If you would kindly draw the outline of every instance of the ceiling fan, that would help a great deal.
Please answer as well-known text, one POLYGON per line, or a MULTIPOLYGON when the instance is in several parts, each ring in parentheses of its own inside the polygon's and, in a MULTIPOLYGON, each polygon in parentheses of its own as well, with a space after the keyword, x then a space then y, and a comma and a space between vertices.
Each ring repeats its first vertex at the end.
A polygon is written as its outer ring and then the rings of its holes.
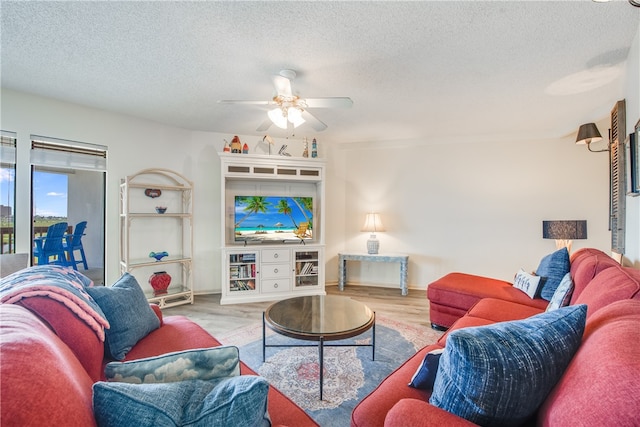
POLYGON ((271 100, 258 101, 244 100, 220 100, 219 103, 228 104, 261 105, 274 107, 267 112, 268 117, 257 129, 257 131, 265 131, 273 124, 283 129, 295 128, 306 122, 316 131, 324 131, 328 126, 311 113, 308 109, 321 108, 349 108, 353 105, 353 101, 347 97, 302 98, 293 93, 291 82, 296 78, 296 71, 285 69, 273 77, 276 93, 271 100))

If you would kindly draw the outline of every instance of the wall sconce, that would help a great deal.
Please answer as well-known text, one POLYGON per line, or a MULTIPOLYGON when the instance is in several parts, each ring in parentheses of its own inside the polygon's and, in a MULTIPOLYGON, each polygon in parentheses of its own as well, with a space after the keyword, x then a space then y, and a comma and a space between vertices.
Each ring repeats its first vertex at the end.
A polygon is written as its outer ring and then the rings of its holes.
POLYGON ((576 144, 581 145, 586 144, 589 151, 594 152, 604 152, 609 151, 609 146, 605 149, 599 150, 594 150, 589 147, 592 142, 597 142, 602 140, 602 137, 597 127, 594 123, 588 123, 580 126, 577 135, 576 140, 576 144))
POLYGON ((379 246, 379 242, 374 234, 379 231, 385 231, 379 213, 368 213, 366 216, 362 231, 368 232, 372 233, 369 238, 367 242, 367 250, 368 254, 378 254, 379 246))
POLYGON ((542 223, 544 239, 555 239, 556 243, 556 248, 559 249, 566 247, 569 253, 571 252, 572 239, 587 239, 587 220, 553 220, 551 221, 543 221, 542 223))

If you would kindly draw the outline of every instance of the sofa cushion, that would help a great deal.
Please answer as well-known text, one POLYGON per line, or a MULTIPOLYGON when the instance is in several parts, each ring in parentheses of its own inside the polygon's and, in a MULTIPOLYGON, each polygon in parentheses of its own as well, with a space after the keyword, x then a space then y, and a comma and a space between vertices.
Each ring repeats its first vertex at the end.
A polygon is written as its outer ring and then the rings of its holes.
POLYGON ((554 293, 547 307, 546 311, 551 311, 559 308, 568 305, 573 291, 573 281, 571 278, 571 274, 567 273, 563 278, 561 282, 554 293))
POLYGON ((640 323, 640 301, 632 300, 626 300, 613 303, 599 310, 587 320, 582 344, 567 368, 564 374, 543 404, 538 414, 538 425, 555 426, 630 426, 638 424, 640 385, 640 363, 638 363, 640 351, 639 327, 640 323))
POLYGON ((101 379, 105 347, 104 342, 100 341, 92 328, 61 302, 44 296, 36 296, 20 300, 17 304, 27 308, 45 322, 70 349, 94 382, 101 379))
POLYGON ((570 258, 567 248, 562 248, 544 257, 536 270, 536 275, 540 276, 544 278, 540 295, 543 299, 549 301, 552 297, 555 291, 565 274, 570 272, 570 258))
POLYGON ((426 354, 422 362, 411 379, 408 385, 415 388, 428 390, 432 390, 435 380, 440 357, 444 349, 439 348, 431 351, 426 354))
POLYGON ((591 249, 581 252, 582 256, 577 257, 572 261, 571 270, 572 279, 574 283, 574 290, 572 295, 570 304, 575 304, 576 300, 593 279, 597 275, 604 270, 613 267, 620 267, 619 263, 601 251, 591 249))
POLYGON ((0 412, 1 425, 6 426, 52 426, 88 427, 95 426, 91 403, 91 394, 92 380, 67 346, 34 314, 25 308, 17 305, 5 304, 0 307, 0 412))
POLYGON ((620 300, 629 299, 640 299, 640 270, 629 268, 624 268, 619 266, 606 269, 597 274, 576 300, 574 304, 584 304, 588 305, 588 317, 607 305, 620 300))
POLYGON ((129 427, 133 425, 141 427, 172 427, 180 425, 187 425, 195 427, 216 426, 271 426, 267 411, 267 397, 269 385, 265 379, 257 376, 237 376, 225 379, 220 382, 197 380, 150 384, 134 384, 114 382, 98 382, 93 385, 93 406, 97 423, 102 427, 129 427))
POLYGON ((541 277, 525 272, 522 268, 516 273, 513 286, 523 292, 532 299, 535 297, 538 292, 541 282, 541 277))
POLYGON ((110 324, 110 328, 106 332, 105 348, 109 357, 118 360, 122 360, 130 349, 142 338, 154 330, 160 327, 160 321, 149 304, 140 286, 134 276, 125 272, 120 279, 110 287, 87 287, 86 290, 101 308, 110 324))
POLYGON ((475 423, 483 425, 517 424, 526 421, 536 410, 561 376, 579 346, 584 329, 586 314, 586 305, 564 307, 523 320, 498 323, 489 326, 458 329, 449 334, 437 374, 430 403, 475 423))
POLYGON ((124 362, 111 362, 106 365, 105 374, 107 381, 123 382, 140 384, 145 383, 162 383, 189 380, 209 380, 240 375, 239 352, 238 347, 230 346, 221 346, 219 347, 196 349, 174 352, 147 358, 124 362))

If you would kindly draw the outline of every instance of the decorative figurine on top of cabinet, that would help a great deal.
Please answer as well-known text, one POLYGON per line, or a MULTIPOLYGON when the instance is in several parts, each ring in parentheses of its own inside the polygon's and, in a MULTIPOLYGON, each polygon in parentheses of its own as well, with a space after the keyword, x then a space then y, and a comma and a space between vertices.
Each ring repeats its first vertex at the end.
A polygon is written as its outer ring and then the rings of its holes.
POLYGON ((249 148, 247 144, 246 143, 243 145, 242 152, 244 154, 248 154, 249 150, 249 148))
POLYGON ((230 152, 230 147, 228 142, 225 138, 224 141, 224 145, 223 152, 230 152))
POLYGON ((242 153, 242 145, 240 140, 238 136, 236 135, 235 135, 232 140, 231 145, 231 153, 238 153, 238 154, 242 153))
POLYGON ((302 156, 303 158, 307 158, 309 157, 308 146, 308 142, 306 136, 304 139, 304 146, 302 156))
POLYGON ((318 155, 317 150, 317 143, 315 137, 312 141, 312 150, 311 157, 313 158, 317 158, 318 155))

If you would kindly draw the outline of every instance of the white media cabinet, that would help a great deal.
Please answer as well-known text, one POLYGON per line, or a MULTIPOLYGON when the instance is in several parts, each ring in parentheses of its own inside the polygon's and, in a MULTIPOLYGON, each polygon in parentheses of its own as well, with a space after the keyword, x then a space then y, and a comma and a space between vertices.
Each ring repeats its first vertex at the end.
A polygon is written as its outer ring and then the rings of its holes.
POLYGON ((277 300, 298 296, 325 294, 324 269, 324 194, 325 162, 318 159, 296 158, 286 156, 219 153, 221 164, 221 207, 222 211, 221 232, 224 244, 222 251, 222 289, 221 304, 225 304, 277 300), (236 238, 235 196, 313 197, 313 240, 290 238, 279 241, 275 238, 265 241, 241 241, 236 238))

